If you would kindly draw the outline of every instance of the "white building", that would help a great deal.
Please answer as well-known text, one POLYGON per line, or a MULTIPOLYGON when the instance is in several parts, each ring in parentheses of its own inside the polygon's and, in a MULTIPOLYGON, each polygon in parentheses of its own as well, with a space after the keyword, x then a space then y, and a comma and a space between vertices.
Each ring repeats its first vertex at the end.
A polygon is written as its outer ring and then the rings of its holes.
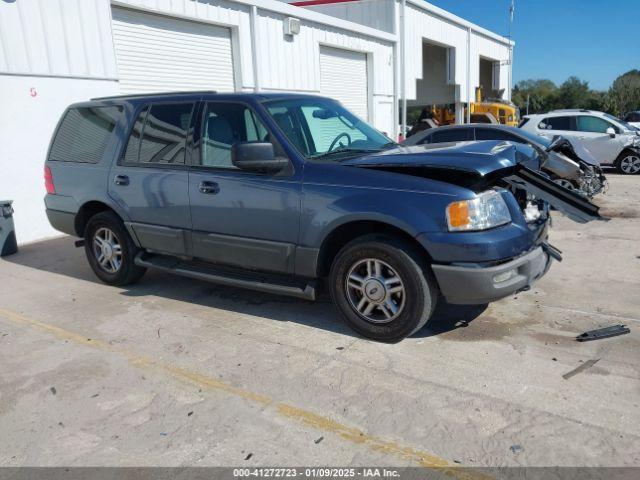
POLYGON ((459 106, 470 98, 482 78, 491 78, 494 89, 505 89, 509 99, 509 41, 419 0, 369 0, 332 4, 298 6, 271 0, 16 0, 0 3, 0 197, 14 200, 17 239, 22 243, 55 235, 44 215, 43 163, 52 133, 63 110, 68 104, 94 97, 125 93, 203 89, 223 91, 288 91, 316 93, 336 98, 357 114, 394 138, 398 134, 399 104, 455 103, 459 106), (489 74, 481 67, 489 64, 489 74))

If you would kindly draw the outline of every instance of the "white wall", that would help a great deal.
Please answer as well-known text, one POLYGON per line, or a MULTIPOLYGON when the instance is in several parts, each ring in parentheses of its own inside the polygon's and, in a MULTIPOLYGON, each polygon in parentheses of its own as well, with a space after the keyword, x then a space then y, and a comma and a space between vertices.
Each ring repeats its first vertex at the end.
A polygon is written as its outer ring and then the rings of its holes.
POLYGON ((60 234, 51 228, 46 218, 43 199, 45 192, 43 174, 44 161, 53 130, 65 108, 72 103, 98 96, 118 94, 117 82, 112 81, 41 77, 0 75, 0 89, 2 100, 0 114, 0 198, 14 200, 16 233, 19 244, 53 236, 60 234))

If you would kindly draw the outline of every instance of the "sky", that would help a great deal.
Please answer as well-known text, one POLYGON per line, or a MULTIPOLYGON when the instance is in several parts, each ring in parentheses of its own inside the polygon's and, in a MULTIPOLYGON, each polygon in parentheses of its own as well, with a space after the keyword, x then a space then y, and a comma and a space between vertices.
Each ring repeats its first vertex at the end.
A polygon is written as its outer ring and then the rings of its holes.
MULTIPOLYGON (((512 36, 515 42, 513 74, 514 82, 526 79, 549 78, 558 85, 572 75, 589 82, 591 89, 607 90, 617 76, 635 68, 640 70, 640 0, 515 0, 515 13, 512 28, 512 36)), ((492 31, 506 36, 508 29, 508 11, 511 0, 428 0, 433 4, 492 31)))

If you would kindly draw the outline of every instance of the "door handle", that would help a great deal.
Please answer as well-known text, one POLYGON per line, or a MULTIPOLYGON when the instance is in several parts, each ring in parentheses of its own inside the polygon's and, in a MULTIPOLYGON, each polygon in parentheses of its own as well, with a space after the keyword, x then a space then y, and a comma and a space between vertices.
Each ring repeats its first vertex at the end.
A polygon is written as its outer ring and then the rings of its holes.
POLYGON ((215 194, 219 193, 220 189, 218 183, 211 181, 202 181, 199 186, 199 191, 204 194, 215 194))
POLYGON ((114 183, 117 185, 124 186, 129 185, 129 177, 125 175, 116 175, 114 178, 114 183))

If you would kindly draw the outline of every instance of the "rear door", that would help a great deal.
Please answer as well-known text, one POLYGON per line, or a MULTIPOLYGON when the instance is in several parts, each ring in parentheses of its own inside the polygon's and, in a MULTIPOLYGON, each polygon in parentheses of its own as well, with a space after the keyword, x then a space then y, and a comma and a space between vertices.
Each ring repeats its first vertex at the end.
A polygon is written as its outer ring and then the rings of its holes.
POLYGON ((170 102, 145 105, 138 113, 123 155, 111 170, 108 189, 110 195, 127 213, 131 220, 130 226, 143 247, 163 253, 186 255, 189 249, 188 234, 191 228, 186 155, 187 134, 192 127, 196 102, 170 102))
POLYGON ((226 101, 214 101, 205 103, 196 136, 196 145, 189 177, 189 191, 191 206, 193 253, 195 257, 216 263, 257 270, 281 273, 293 273, 295 252, 298 235, 301 195, 301 173, 292 169, 276 174, 254 173, 240 170, 231 163, 231 148, 235 142, 272 142, 277 155, 285 154, 251 107, 245 103, 226 101))

